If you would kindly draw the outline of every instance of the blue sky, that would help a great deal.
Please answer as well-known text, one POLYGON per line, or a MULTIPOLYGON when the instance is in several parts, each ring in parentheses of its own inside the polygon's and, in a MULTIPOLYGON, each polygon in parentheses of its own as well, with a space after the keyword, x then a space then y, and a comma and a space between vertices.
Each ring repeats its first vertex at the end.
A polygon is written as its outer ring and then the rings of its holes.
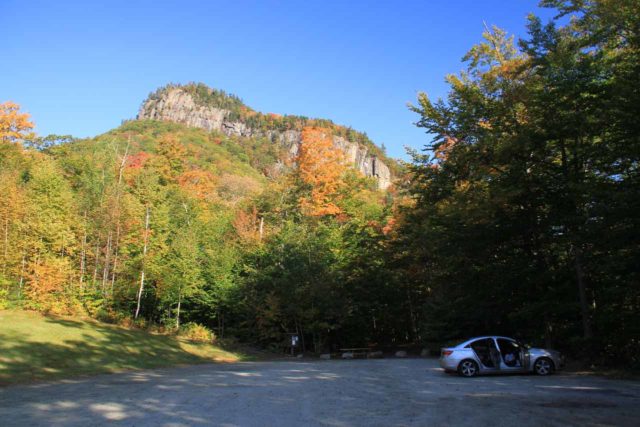
POLYGON ((546 19, 552 16, 552 11, 537 8, 537 0, 379 1, 153 1, 40 1, 0 0, 0 25, 4 38, 0 76, 0 101, 14 100, 33 116, 38 134, 70 134, 80 137, 93 136, 118 126, 123 119, 133 118, 146 95, 168 82, 200 81, 239 96, 250 106, 259 111, 327 118, 365 132, 378 144, 384 143, 391 157, 406 158, 403 146, 421 148, 430 138, 413 125, 417 116, 406 108, 420 90, 434 97, 446 95, 445 75, 463 70, 462 57, 471 46, 480 40, 484 22, 497 25, 517 36, 525 36, 526 15, 531 11, 546 19))

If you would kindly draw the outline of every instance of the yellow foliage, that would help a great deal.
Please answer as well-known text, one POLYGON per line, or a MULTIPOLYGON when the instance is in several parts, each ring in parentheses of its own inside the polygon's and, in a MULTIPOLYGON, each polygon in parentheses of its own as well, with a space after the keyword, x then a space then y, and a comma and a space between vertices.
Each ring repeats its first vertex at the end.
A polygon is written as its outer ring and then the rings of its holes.
POLYGON ((30 136, 31 136, 30 130, 34 128, 34 124, 30 120, 30 115, 27 113, 19 113, 20 108, 18 104, 9 101, 0 104, 0 142, 4 143, 11 142, 18 142, 30 136))
POLYGON ((200 200, 211 201, 215 198, 216 192, 215 178, 211 172, 199 169, 195 169, 183 173, 183 174, 178 177, 178 182, 181 188, 194 197, 200 200))
POLYGON ((62 314, 74 312, 72 302, 69 298, 61 298, 61 294, 65 293, 65 285, 69 282, 71 267, 66 259, 47 257, 48 258, 38 259, 30 263, 29 267, 28 282, 25 290, 29 300, 29 304, 40 311, 49 312, 56 314, 62 314))
POLYGON ((346 169, 343 152, 333 145, 333 139, 326 129, 311 127, 305 127, 302 132, 302 141, 297 158, 298 174, 303 183, 311 186, 311 194, 300 199, 300 205, 304 212, 312 216, 335 215, 341 213, 341 209, 333 202, 337 200, 339 191, 344 185, 343 176, 346 169))
POLYGON ((492 128, 492 126, 490 122, 486 120, 480 120, 477 125, 484 129, 489 130, 493 129, 492 128))

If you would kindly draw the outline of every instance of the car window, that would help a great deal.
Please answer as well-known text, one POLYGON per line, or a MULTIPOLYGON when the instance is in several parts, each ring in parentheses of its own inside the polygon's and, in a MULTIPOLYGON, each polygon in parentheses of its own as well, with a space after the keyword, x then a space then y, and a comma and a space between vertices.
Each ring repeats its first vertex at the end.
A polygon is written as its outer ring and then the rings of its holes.
POLYGON ((466 346, 464 347, 467 348, 471 348, 475 350, 476 351, 480 351, 487 350, 493 347, 494 347, 493 340, 490 338, 484 338, 472 342, 466 346))
POLYGON ((514 352, 520 349, 520 345, 516 342, 512 340, 501 338, 497 338, 498 346, 501 352, 504 353, 514 352))

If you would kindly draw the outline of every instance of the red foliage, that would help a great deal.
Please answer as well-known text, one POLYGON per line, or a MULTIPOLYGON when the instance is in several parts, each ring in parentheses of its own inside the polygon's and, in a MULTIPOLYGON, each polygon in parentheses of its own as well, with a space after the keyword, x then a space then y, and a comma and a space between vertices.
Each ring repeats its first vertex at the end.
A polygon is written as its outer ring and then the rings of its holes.
POLYGON ((139 169, 143 167, 146 162, 151 156, 150 154, 143 151, 132 155, 128 158, 127 164, 128 168, 133 169, 139 169))

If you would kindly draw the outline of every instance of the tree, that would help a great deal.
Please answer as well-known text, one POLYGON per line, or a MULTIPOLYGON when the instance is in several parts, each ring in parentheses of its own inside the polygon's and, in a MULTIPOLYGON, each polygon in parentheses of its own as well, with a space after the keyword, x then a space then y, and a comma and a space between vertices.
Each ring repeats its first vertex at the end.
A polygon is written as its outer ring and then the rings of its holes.
POLYGON ((20 142, 32 136, 33 135, 29 131, 34 128, 34 124, 30 120, 30 115, 27 113, 20 113, 20 109, 19 105, 10 101, 8 101, 0 104, 0 143, 9 143, 20 142))
POLYGON ((633 333, 631 309, 640 303, 634 282, 638 268, 623 261, 622 254, 636 253, 640 238, 633 209, 637 209, 637 179, 638 151, 637 124, 615 106, 619 103, 629 110, 637 109, 637 92, 627 92, 639 74, 630 72, 637 64, 638 41, 637 30, 638 15, 627 1, 543 2, 559 7, 561 14, 576 12, 577 17, 564 26, 542 25, 538 19, 530 17, 530 39, 521 42, 519 52, 504 32, 494 28, 484 34, 486 41, 471 49, 466 58, 470 68, 459 76, 448 76, 451 88, 447 100, 432 102, 425 94, 419 95, 419 106, 412 109, 420 115, 419 125, 435 136, 427 154, 415 154, 408 191, 415 201, 399 215, 396 262, 406 280, 426 295, 422 324, 430 339, 443 340, 471 334, 520 332, 525 338, 567 343, 568 351, 586 346, 603 353, 601 360, 637 360, 638 349, 627 340, 633 333), (626 349, 611 355, 606 348, 626 349))
POLYGON ((302 183, 306 187, 308 192, 300 197, 300 205, 303 211, 312 216, 335 215, 341 212, 335 199, 343 185, 343 175, 345 171, 344 155, 340 149, 334 146, 332 138, 326 129, 310 127, 305 127, 302 131, 302 140, 296 160, 298 168, 297 174, 302 183))

